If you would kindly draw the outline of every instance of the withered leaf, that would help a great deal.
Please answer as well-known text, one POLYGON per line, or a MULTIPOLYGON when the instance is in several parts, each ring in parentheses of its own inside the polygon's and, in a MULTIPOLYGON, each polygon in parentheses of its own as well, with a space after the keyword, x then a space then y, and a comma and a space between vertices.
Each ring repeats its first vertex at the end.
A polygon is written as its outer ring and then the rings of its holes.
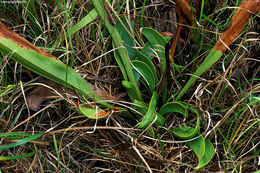
POLYGON ((260 2, 259 0, 255 1, 245 0, 242 2, 237 10, 233 16, 232 15, 231 25, 228 29, 221 34, 220 38, 216 43, 213 49, 217 50, 221 50, 223 54, 227 49, 227 48, 231 43, 235 41, 246 24, 251 16, 252 15, 260 10, 260 2))
POLYGON ((184 18, 188 24, 192 26, 195 22, 195 19, 193 14, 190 8, 189 4, 190 0, 175 0, 176 4, 176 11, 180 17, 184 18))

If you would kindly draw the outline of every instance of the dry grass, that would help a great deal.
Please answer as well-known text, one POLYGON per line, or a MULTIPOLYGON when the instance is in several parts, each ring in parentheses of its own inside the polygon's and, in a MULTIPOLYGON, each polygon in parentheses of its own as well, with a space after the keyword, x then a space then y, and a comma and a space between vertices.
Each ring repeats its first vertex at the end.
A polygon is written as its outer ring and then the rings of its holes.
MULTIPOLYGON (((31 133, 44 132, 43 137, 36 141, 17 147, 0 151, 0 155, 17 155, 29 152, 36 149, 38 151, 35 156, 27 158, 0 162, 0 170, 5 173, 11 172, 130 172, 197 172, 193 170, 197 163, 197 157, 184 141, 173 136, 168 130, 183 124, 183 118, 178 115, 168 115, 166 124, 164 128, 155 128, 156 134, 160 134, 160 138, 152 139, 146 131, 142 131, 136 127, 136 121, 123 117, 111 115, 104 119, 92 120, 80 115, 75 109, 77 100, 62 95, 49 99, 42 104, 40 110, 36 112, 29 110, 24 99, 34 88, 30 83, 40 80, 37 74, 31 72, 2 54, 0 79, 1 87, 18 84, 22 81, 23 85, 10 91, 0 98, 1 107, 0 118, 0 127, 1 133, 16 131, 31 133)), ((251 172, 259 170, 259 156, 253 155, 259 151, 259 104, 250 105, 249 95, 259 96, 260 87, 259 82, 259 32, 259 17, 251 21, 236 43, 231 46, 231 51, 225 54, 224 58, 196 82, 189 94, 184 99, 199 110, 201 122, 200 132, 213 143, 216 153, 212 160, 206 167, 199 172, 251 172), (229 75, 232 68, 233 74, 229 75)), ((103 23, 98 18, 71 37, 74 53, 74 66, 80 73, 93 75, 111 81, 116 84, 95 81, 90 82, 109 94, 115 96, 125 92, 121 85, 122 76, 111 53, 105 53, 112 49, 110 36, 104 29, 103 23), (90 61, 87 65, 81 65, 90 61)), ((39 47, 50 48, 59 36, 66 28, 66 19, 54 1, 49 2, 39 1, 45 10, 38 8, 39 21, 38 25, 44 34, 40 34, 35 38, 27 22, 32 22, 19 4, 13 6, 15 13, 9 13, 5 10, 1 11, 1 21, 14 31, 32 42, 39 47)), ((174 32, 174 22, 168 22, 168 12, 170 7, 162 2, 155 4, 149 1, 146 10, 145 24, 157 28, 169 28, 161 31, 174 32)), ((180 44, 179 55, 176 63, 187 65, 192 61, 190 39, 187 35, 186 41, 180 44)), ((81 4, 88 10, 91 10, 90 2, 76 1, 76 7, 69 19, 72 26, 86 14, 81 4)), ((190 75, 184 74, 174 74, 177 82, 171 89, 178 92, 190 75)), ((52 54, 66 62, 66 46, 63 42, 58 48, 52 50, 52 54)), ((124 101, 120 102, 121 106, 129 106, 128 97, 123 97, 124 101)), ((205 32, 205 43, 215 34, 205 32)), ((14 141, 1 138, 0 144, 6 144, 14 141)), ((139 25, 137 21, 135 29, 139 30, 139 25)), ((140 7, 141 1, 134 1, 140 7)), ((187 66, 188 71, 191 71, 191 66, 187 66)), ((127 13, 121 11, 122 15, 127 13)), ((133 11, 130 11, 133 18, 133 11)))

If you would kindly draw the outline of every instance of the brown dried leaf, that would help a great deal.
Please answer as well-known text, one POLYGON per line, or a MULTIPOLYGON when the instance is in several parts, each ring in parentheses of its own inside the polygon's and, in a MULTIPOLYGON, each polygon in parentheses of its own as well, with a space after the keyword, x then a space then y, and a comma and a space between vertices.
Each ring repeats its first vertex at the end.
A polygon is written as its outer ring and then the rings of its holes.
POLYGON ((170 58, 172 62, 174 56, 176 47, 179 39, 180 38, 180 34, 182 29, 182 25, 184 21, 184 19, 191 25, 193 25, 195 20, 190 8, 189 5, 190 0, 177 0, 176 3, 176 11, 180 17, 180 19, 179 19, 175 35, 172 38, 172 43, 170 51, 170 58))
POLYGON ((175 0, 176 4, 176 11, 180 17, 184 18, 188 24, 192 26, 195 22, 195 19, 193 14, 190 8, 189 4, 190 0, 175 0))
POLYGON ((27 99, 27 103, 30 109, 36 111, 38 111, 40 108, 41 103, 46 100, 51 96, 56 96, 57 94, 53 91, 56 90, 56 91, 60 93, 62 91, 60 85, 56 84, 56 83, 49 80, 45 80, 40 83, 42 83, 54 89, 54 90, 53 90, 42 85, 37 86, 33 91, 29 93, 26 99, 27 99))
POLYGON ((237 39, 238 36, 248 21, 251 15, 258 12, 260 9, 260 0, 254 0, 256 1, 248 0, 247 0, 242 1, 242 2, 237 10, 233 16, 231 22, 231 27, 221 34, 220 38, 216 43, 213 49, 217 50, 221 50, 224 53, 227 49, 228 46, 237 39))
MULTIPOLYGON (((49 88, 45 87, 44 85, 40 85, 36 87, 33 91, 29 93, 27 97, 26 96, 28 106, 31 110, 36 111, 38 111, 42 102, 54 96, 58 96, 58 95, 55 91, 61 94, 65 93, 65 91, 64 87, 50 80, 45 80, 40 83, 46 84, 45 85, 51 87, 49 88)), ((101 99, 106 100, 118 100, 118 98, 105 93, 104 91, 97 87, 96 87, 90 83, 88 83, 89 85, 93 90, 101 99)), ((72 90, 67 88, 66 91, 67 97, 72 98, 78 98, 78 96, 76 92, 72 90)))

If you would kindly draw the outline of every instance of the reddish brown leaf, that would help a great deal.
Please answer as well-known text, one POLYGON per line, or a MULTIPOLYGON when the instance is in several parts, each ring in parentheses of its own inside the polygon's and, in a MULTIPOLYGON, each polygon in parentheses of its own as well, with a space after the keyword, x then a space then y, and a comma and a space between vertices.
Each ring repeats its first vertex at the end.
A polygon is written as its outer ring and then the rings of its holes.
POLYGON ((49 57, 56 58, 56 57, 50 54, 45 52, 39 48, 35 46, 31 43, 14 32, 7 27, 2 23, 0 21, 0 38, 5 38, 11 40, 16 43, 22 47, 27 47, 25 48, 31 49, 35 51, 40 54, 42 54, 49 57))
MULTIPOLYGON (((178 40, 179 39, 182 27, 182 25, 178 25, 177 28, 175 37, 173 37, 171 48, 170 53, 170 58, 172 62, 173 60, 174 55, 178 40)), ((182 24, 183 23, 183 19, 182 17, 180 18, 178 23, 182 24)))
POLYGON ((190 8, 189 5, 190 0, 176 0, 176 11, 180 17, 180 18, 178 22, 176 33, 173 37, 172 42, 172 43, 170 51, 170 58, 172 62, 174 56, 175 50, 178 40, 180 36, 181 31, 183 22, 184 22, 184 18, 190 25, 193 25, 195 20, 190 8))
POLYGON ((195 21, 194 16, 189 6, 189 4, 190 0, 184 1, 186 0, 175 0, 176 4, 176 11, 179 16, 183 18, 187 21, 189 25, 193 25, 195 21))
POLYGON ((97 117, 103 117, 108 115, 112 112, 108 111, 110 112, 100 112, 95 115, 97 117))
POLYGON ((218 50, 220 50, 224 53, 227 49, 228 46, 237 39, 238 36, 248 21, 251 15, 252 15, 260 10, 260 0, 253 0, 255 1, 249 0, 244 0, 242 2, 237 10, 233 16, 231 22, 231 27, 222 33, 219 40, 218 40, 213 49, 218 50))
POLYGON ((172 37, 174 34, 170 32, 160 32, 161 35, 165 37, 172 37))
POLYGON ((118 107, 114 107, 110 110, 116 113, 120 113, 121 112, 118 107))

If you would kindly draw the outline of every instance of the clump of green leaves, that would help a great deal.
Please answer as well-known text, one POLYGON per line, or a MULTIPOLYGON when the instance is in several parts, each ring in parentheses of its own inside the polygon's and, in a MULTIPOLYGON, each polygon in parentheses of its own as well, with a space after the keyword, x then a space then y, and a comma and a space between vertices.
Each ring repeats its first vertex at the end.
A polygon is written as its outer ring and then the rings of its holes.
POLYGON ((134 29, 134 25, 132 21, 127 21, 124 17, 118 18, 116 26, 112 26, 107 20, 107 14, 105 10, 102 10, 101 0, 93 1, 94 5, 105 24, 111 35, 113 40, 114 47, 124 46, 124 48, 114 52, 115 57, 124 77, 122 84, 125 88, 133 104, 132 108, 140 112, 142 116, 136 115, 140 122, 138 128, 144 129, 148 128, 148 133, 153 137, 155 137, 152 124, 162 126, 164 126, 165 120, 165 115, 171 113, 181 113, 184 117, 188 116, 188 109, 193 111, 196 115, 196 123, 195 127, 184 125, 178 128, 170 130, 174 135, 182 139, 194 139, 187 143, 194 151, 198 157, 199 163, 196 169, 198 169, 204 166, 210 161, 214 154, 214 148, 210 141, 204 138, 199 132, 199 124, 200 126, 199 114, 197 110, 186 103, 176 101, 170 103, 167 92, 167 88, 160 89, 160 85, 167 86, 167 80, 165 80, 165 75, 167 68, 167 58, 165 54, 165 46, 170 38, 166 38, 152 28, 146 27, 141 28, 141 33, 147 40, 147 41, 141 50, 135 49, 136 45, 134 29), (140 91, 136 84, 139 80, 145 87, 150 96, 149 104, 145 103, 140 91), (160 64, 158 70, 152 60, 156 56, 160 64), (134 74, 134 79, 130 80, 129 74, 134 74), (159 78, 163 80, 161 85, 159 78))

